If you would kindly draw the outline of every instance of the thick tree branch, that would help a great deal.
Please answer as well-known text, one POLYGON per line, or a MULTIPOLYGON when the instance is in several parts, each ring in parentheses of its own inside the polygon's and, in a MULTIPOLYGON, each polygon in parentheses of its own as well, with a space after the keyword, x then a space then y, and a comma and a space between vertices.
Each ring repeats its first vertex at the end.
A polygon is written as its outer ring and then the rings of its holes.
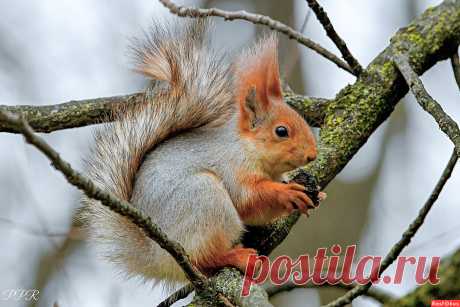
MULTIPOLYGON (((437 200, 447 181, 450 177, 458 159, 456 152, 454 150, 441 176, 432 192, 424 205, 419 212, 417 216, 404 233, 400 239, 391 249, 382 262, 378 272, 372 272, 370 276, 375 276, 380 277, 383 272, 395 261, 402 251, 411 241, 420 227, 421 227, 426 217, 436 201, 437 200)), ((350 303, 355 298, 366 293, 373 284, 370 282, 363 285, 358 285, 341 297, 326 305, 326 307, 340 307, 350 303)))
MULTIPOLYGON (((17 114, 21 114, 24 118, 34 130, 34 131, 48 133, 59 130, 85 126, 98 123, 109 120, 111 111, 117 106, 121 104, 137 103, 142 101, 144 95, 139 93, 137 94, 81 100, 52 105, 36 106, 24 105, 12 106, 0 105, 0 110, 6 111, 17 114)), ((7 132, 20 133, 15 126, 3 121, 0 125, 0 132, 7 132)))
MULTIPOLYGON (((239 306, 244 307, 251 307, 255 306, 260 307, 273 307, 273 305, 269 302, 267 293, 262 287, 253 285, 251 288, 251 294, 246 297, 241 297, 242 287, 243 286, 241 272, 233 268, 226 268, 222 270, 215 276, 211 278, 211 283, 219 293, 221 293, 230 299, 239 306)), ((201 306, 216 306, 215 299, 202 295, 199 293, 195 297, 190 307, 201 306)))
POLYGON ((334 63, 339 67, 353 74, 354 73, 350 66, 335 55, 318 44, 309 39, 301 33, 282 23, 264 15, 249 13, 243 10, 234 12, 226 11, 215 8, 204 9, 187 7, 178 5, 169 0, 159 0, 170 12, 180 17, 205 18, 210 16, 221 17, 226 21, 239 20, 244 20, 256 24, 265 25, 271 29, 286 35, 290 38, 311 49, 334 63))
POLYGON ((325 30, 328 37, 332 40, 339 50, 341 52, 342 56, 351 68, 355 76, 359 76, 362 72, 363 69, 359 63, 354 57, 351 53, 346 44, 344 40, 338 35, 333 26, 327 14, 321 6, 316 0, 307 0, 308 5, 313 11, 325 30))
POLYGON ((454 144, 458 156, 460 156, 460 130, 457 124, 442 108, 440 104, 431 97, 424 87, 423 84, 418 76, 414 71, 409 63, 408 59, 404 56, 400 55, 395 55, 395 63, 405 79, 417 101, 422 107, 426 111, 431 114, 438 124, 440 128, 451 140, 454 144))
MULTIPOLYGON (((64 129, 80 127, 99 123, 109 121, 111 112, 113 109, 122 104, 136 104, 144 99, 143 93, 136 93, 128 95, 73 101, 59 104, 42 106, 34 106, 24 105, 12 106, 0 105, 0 111, 2 110, 18 114, 22 114, 36 132, 42 132, 47 133, 64 129)), ((285 101, 298 111, 312 126, 317 127, 322 125, 328 100, 320 98, 312 98, 288 92, 285 95, 285 101)), ((18 133, 15 127, 7 123, 0 123, 0 132, 7 132, 18 133)))
POLYGON ((58 153, 41 138, 37 136, 29 125, 26 120, 14 114, 0 110, 0 121, 6 123, 17 131, 23 134, 27 142, 35 147, 40 151, 51 161, 53 166, 64 175, 68 182, 82 191, 89 197, 100 201, 103 205, 120 214, 126 217, 136 225, 145 231, 146 235, 156 242, 159 246, 167 251, 176 261, 183 270, 191 282, 197 290, 206 290, 207 284, 206 278, 191 262, 182 246, 178 243, 170 240, 164 232, 145 215, 127 202, 119 199, 111 193, 99 189, 93 182, 77 171, 72 168, 70 164, 62 159, 58 153))

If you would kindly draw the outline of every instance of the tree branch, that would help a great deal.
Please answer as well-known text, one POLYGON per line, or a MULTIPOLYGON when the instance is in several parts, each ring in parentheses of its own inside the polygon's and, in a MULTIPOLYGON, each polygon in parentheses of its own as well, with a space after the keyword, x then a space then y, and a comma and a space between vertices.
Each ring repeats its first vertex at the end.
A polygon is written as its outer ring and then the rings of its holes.
POLYGON ((442 108, 440 104, 431 97, 424 87, 423 84, 418 76, 414 71, 409 63, 407 58, 401 55, 396 55, 394 59, 399 71, 401 72, 415 97, 417 101, 422 107, 426 111, 435 119, 441 129, 451 140, 454 144, 456 152, 460 157, 460 130, 457 124, 442 108))
MULTIPOLYGON (((59 130, 80 127, 110 121, 111 111, 118 106, 124 104, 135 104, 141 102, 144 98, 144 93, 137 93, 128 95, 90 99, 75 101, 52 105, 38 106, 23 105, 13 106, 0 105, 0 111, 2 110, 17 114, 22 114, 24 118, 36 132, 41 132, 48 133, 59 130)), ((323 123, 326 108, 328 103, 328 99, 316 98, 312 98, 288 92, 284 94, 286 102, 298 111, 312 126, 317 127, 323 123)), ((6 122, 0 123, 0 132, 5 132, 18 133, 17 128, 6 122)))
POLYGON ((24 135, 27 142, 35 147, 40 151, 51 161, 53 166, 64 175, 68 182, 82 191, 89 197, 98 200, 113 211, 128 218, 133 223, 145 231, 146 235, 156 242, 159 246, 167 251, 176 261, 183 270, 190 281, 194 285, 197 290, 205 290, 207 286, 207 282, 206 278, 190 261, 183 247, 178 243, 170 240, 164 232, 145 215, 127 202, 119 199, 111 193, 99 189, 93 182, 77 171, 72 168, 70 164, 62 159, 58 153, 41 138, 37 136, 27 122, 19 116, 0 110, 0 120, 24 135))
POLYGON ((357 60, 353 56, 347 46, 344 40, 342 40, 335 30, 327 14, 324 10, 316 0, 306 0, 309 6, 315 14, 318 19, 325 30, 328 37, 332 40, 339 50, 341 52, 342 56, 348 64, 352 70, 354 75, 358 76, 362 73, 363 69, 357 60))
MULTIPOLYGON (((420 227, 421 227, 426 217, 438 198, 447 181, 450 177, 458 159, 456 152, 454 150, 441 176, 427 201, 421 209, 418 215, 403 234, 399 241, 393 246, 382 262, 378 272, 372 272, 370 276, 375 276, 380 277, 383 272, 395 261, 402 251, 411 241, 420 227)), ((358 285, 341 297, 326 305, 326 307, 339 307, 350 303, 355 298, 366 293, 373 284, 370 282, 363 285, 358 285)))
POLYGON ((459 87, 460 90, 460 60, 459 55, 458 53, 454 53, 451 58, 451 63, 455 78, 456 82, 459 87))
POLYGON ((439 284, 433 285, 428 283, 418 287, 410 293, 399 299, 388 302, 383 305, 386 307, 403 307, 426 306, 430 306, 433 299, 460 299, 460 249, 446 260, 442 262, 439 272, 439 284))
MULTIPOLYGON (((211 278, 211 284, 217 291, 230 299, 239 306, 244 307, 251 307, 255 306, 260 307, 273 307, 273 305, 269 302, 267 293, 262 287, 253 285, 251 288, 251 294, 245 297, 241 297, 240 294, 242 291, 242 276, 240 271, 234 268, 225 268, 218 273, 218 274, 211 278)), ((199 294, 196 294, 190 307, 201 306, 215 306, 216 304, 215 299, 199 294)))
POLYGON ((200 18, 206 18, 210 16, 221 17, 226 21, 239 20, 244 20, 256 24, 265 25, 271 29, 286 35, 291 39, 295 40, 301 44, 313 50, 337 65, 339 67, 353 74, 354 73, 350 66, 335 55, 318 44, 309 39, 301 33, 282 23, 264 15, 249 13, 243 10, 232 12, 214 8, 204 9, 187 7, 174 4, 171 0, 159 0, 171 13, 181 17, 200 18))
MULTIPOLYGON (((95 124, 110 120, 110 113, 115 107, 121 104, 140 103, 144 97, 142 93, 128 95, 73 101, 59 104, 39 106, 24 105, 12 106, 0 105, 0 110, 16 114, 21 114, 24 118, 34 130, 34 131, 48 133, 59 130, 80 127, 95 124)), ((20 133, 15 126, 7 122, 0 122, 0 132, 5 132, 20 133)))
MULTIPOLYGON (((353 284, 348 285, 344 284, 330 285, 331 284, 316 285, 314 284, 298 285, 292 282, 289 282, 279 286, 273 285, 266 288, 267 293, 270 297, 279 293, 299 288, 314 289, 319 289, 332 288, 336 289, 349 290, 353 289, 357 285, 353 284)), ((384 291, 377 289, 370 289, 365 295, 372 298, 381 303, 386 303, 394 300, 394 297, 384 291)))
POLYGON ((158 307, 168 307, 172 306, 176 302, 185 298, 194 291, 194 289, 193 285, 189 284, 187 284, 187 285, 183 287, 176 291, 172 294, 166 299, 157 306, 158 307))

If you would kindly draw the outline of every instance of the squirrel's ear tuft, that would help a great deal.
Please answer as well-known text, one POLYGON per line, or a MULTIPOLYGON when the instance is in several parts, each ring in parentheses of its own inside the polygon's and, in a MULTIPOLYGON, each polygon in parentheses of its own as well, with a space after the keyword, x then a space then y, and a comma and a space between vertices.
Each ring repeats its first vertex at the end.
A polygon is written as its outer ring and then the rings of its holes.
POLYGON ((277 44, 278 40, 276 34, 270 34, 264 38, 251 49, 241 54, 235 65, 236 72, 237 94, 239 103, 245 103, 247 95, 251 88, 255 88, 256 92, 256 100, 264 107, 268 107, 270 103, 277 101, 282 98, 282 94, 278 63, 277 44))

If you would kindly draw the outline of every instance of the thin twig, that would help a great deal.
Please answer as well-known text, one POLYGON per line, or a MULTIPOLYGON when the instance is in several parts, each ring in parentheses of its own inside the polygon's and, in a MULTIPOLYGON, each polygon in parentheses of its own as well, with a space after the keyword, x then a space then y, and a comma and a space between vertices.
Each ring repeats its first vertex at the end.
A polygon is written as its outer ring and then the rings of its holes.
POLYGON ((180 300, 181 300, 187 297, 194 289, 192 285, 191 284, 187 284, 187 285, 183 287, 176 291, 172 294, 166 299, 157 306, 158 307, 169 307, 180 300))
POLYGON ((451 63, 455 78, 456 82, 459 87, 460 90, 460 58, 458 53, 454 53, 451 58, 451 63))
MULTIPOLYGON (((414 236, 423 223, 430 210, 438 198, 446 183, 450 177, 458 159, 458 157, 455 150, 454 150, 441 176, 432 192, 417 216, 402 235, 401 239, 393 246, 382 262, 380 268, 378 268, 378 272, 372 272, 370 276, 376 276, 379 278, 384 271, 395 261, 405 247, 408 246, 414 236)), ((355 298, 366 293, 372 285, 372 281, 368 283, 354 287, 343 296, 326 305, 326 307, 339 307, 350 303, 355 298)))
MULTIPOLYGON (((353 284, 348 285, 342 284, 332 285, 328 284, 318 285, 312 284, 298 285, 291 281, 283 284, 279 286, 273 285, 269 287, 265 288, 269 297, 285 291, 290 291, 297 288, 314 289, 321 289, 330 288, 334 289, 351 290, 357 285, 353 284)), ((370 289, 365 295, 374 299, 383 304, 390 301, 394 299, 392 295, 384 291, 377 289, 370 289)))
POLYGON ((412 68, 407 57, 396 55, 394 59, 396 65, 406 81, 417 101, 422 107, 426 111, 435 119, 441 129, 450 139, 454 144, 456 152, 460 157, 460 130, 456 122, 442 109, 441 105, 430 96, 424 87, 418 75, 412 68))
MULTIPOLYGON (((0 105, 0 110, 22 115, 33 129, 37 132, 49 133, 54 131, 91 125, 109 121, 111 120, 111 111, 121 105, 132 104, 136 104, 142 102, 144 98, 144 93, 137 93, 127 95, 80 100, 51 105, 36 106, 30 105, 18 105, 14 106, 0 105)), ((308 122, 312 126, 317 127, 321 126, 323 122, 325 114, 325 110, 329 100, 321 98, 310 98, 305 96, 292 93, 285 93, 284 98, 286 103, 297 110, 308 122)), ((18 133, 15 127, 5 122, 0 122, 0 132, 5 132, 18 133)))
POLYGON ((177 5, 169 0, 159 0, 170 12, 180 17, 201 18, 205 18, 211 16, 224 18, 225 21, 240 20, 244 20, 256 24, 265 25, 271 29, 286 35, 291 39, 298 41, 301 44, 313 50, 334 63, 339 67, 353 74, 355 74, 349 65, 334 54, 318 44, 309 39, 301 33, 293 29, 285 24, 278 21, 274 20, 267 16, 253 13, 249 13, 243 10, 231 12, 215 8, 204 9, 200 8, 194 8, 177 5))
MULTIPOLYGON (((289 80, 290 76, 298 61, 300 57, 300 51, 297 49, 298 47, 297 43, 296 45, 291 47, 292 51, 288 54, 293 54, 293 56, 289 58, 288 62, 285 66, 285 70, 284 71, 286 80, 289 80)), ((307 8, 307 12, 304 18, 303 22, 299 31, 302 35, 305 32, 309 19, 311 15, 311 10, 307 8)))
POLYGON ((355 76, 358 76, 362 73, 363 69, 359 63, 353 55, 352 55, 345 42, 337 33, 334 28, 327 14, 321 6, 316 0, 307 0, 308 5, 315 14, 317 18, 322 25, 328 36, 334 43, 337 47, 341 53, 343 58, 348 64, 351 68, 355 76))
POLYGON ((127 202, 119 199, 113 194, 100 189, 90 180, 82 174, 72 168, 70 164, 62 159, 59 154, 40 137, 36 135, 27 122, 22 117, 0 110, 0 120, 6 122, 23 134, 27 142, 35 147, 45 155, 51 161, 53 166, 63 174, 69 183, 75 186, 81 190, 89 197, 100 201, 103 205, 120 214, 126 217, 136 225, 145 231, 146 235, 155 241, 159 246, 167 251, 173 257, 197 290, 203 290, 207 283, 207 279, 191 262, 182 246, 178 243, 170 240, 164 232, 148 217, 127 202))

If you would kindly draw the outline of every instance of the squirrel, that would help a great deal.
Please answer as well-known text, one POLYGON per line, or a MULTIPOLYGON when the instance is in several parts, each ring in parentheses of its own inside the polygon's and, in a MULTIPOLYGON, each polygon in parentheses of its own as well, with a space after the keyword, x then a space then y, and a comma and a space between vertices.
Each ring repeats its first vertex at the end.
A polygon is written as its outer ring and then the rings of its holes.
MULTIPOLYGON (((316 141, 309 126, 301 116, 283 101, 277 54, 277 39, 275 35, 267 35, 251 48, 232 60, 210 48, 209 24, 203 19, 176 24, 153 24, 145 39, 137 41, 134 49, 136 70, 152 80, 141 103, 122 107, 114 112, 114 121, 103 125, 95 131, 95 143, 87 163, 89 176, 98 186, 129 202, 151 218, 169 237, 182 245, 198 269, 208 275, 225 266, 233 266, 244 272, 249 255, 257 253, 254 249, 246 248, 238 243, 247 225, 264 225, 297 210, 303 213, 314 206, 312 200, 304 193, 305 187, 294 182, 282 183, 282 174, 315 160, 317 154, 316 141)), ((126 218, 111 211, 95 200, 84 198, 86 220, 90 238, 96 242, 101 252, 130 276, 177 282, 185 282, 185 276, 173 258, 126 218)))

